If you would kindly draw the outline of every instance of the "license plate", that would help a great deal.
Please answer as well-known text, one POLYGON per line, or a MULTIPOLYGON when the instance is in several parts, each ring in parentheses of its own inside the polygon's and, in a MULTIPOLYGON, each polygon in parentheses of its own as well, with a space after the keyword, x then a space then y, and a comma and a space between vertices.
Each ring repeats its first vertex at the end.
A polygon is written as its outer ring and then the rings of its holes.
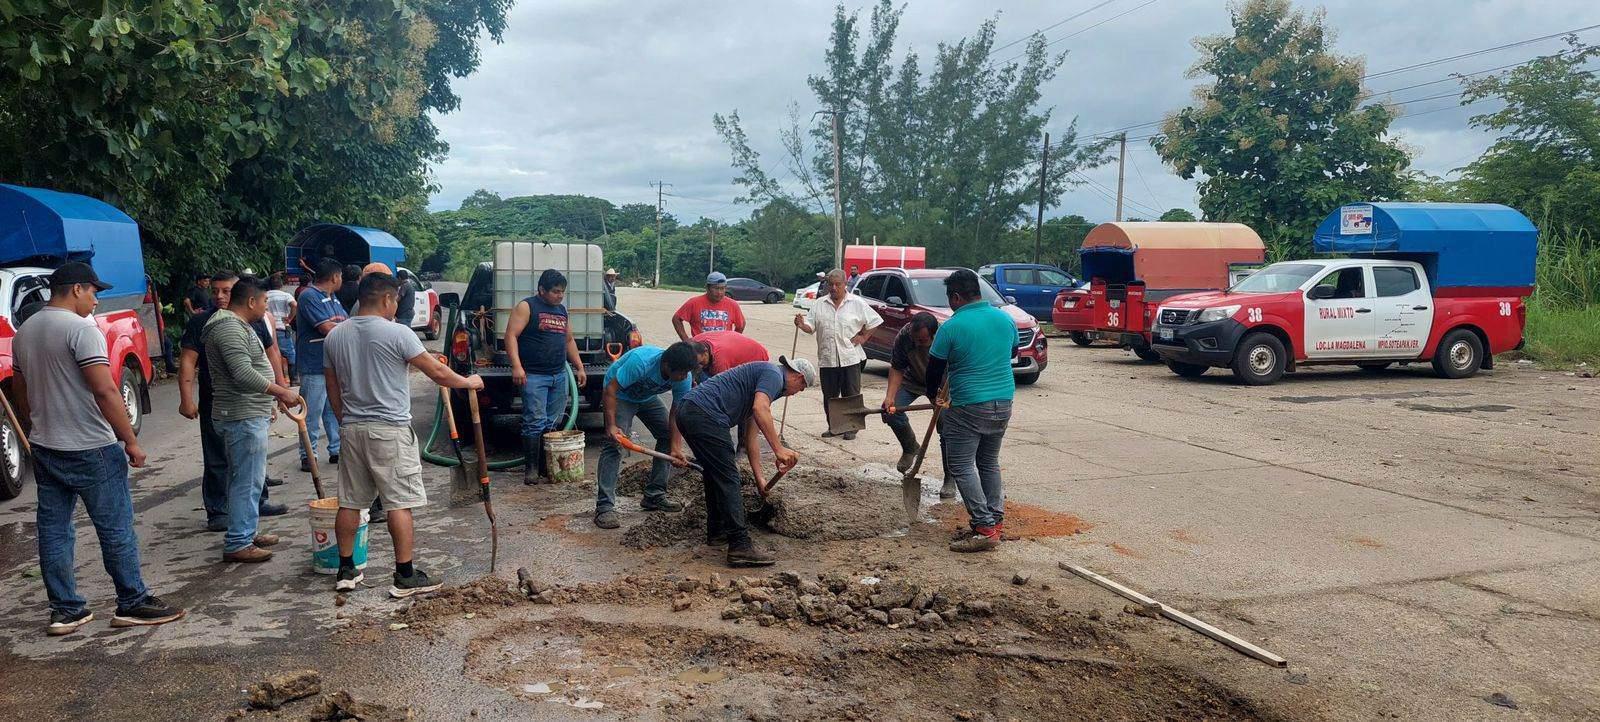
POLYGON ((1160 328, 1158 331, 1158 336, 1163 340, 1172 340, 1174 337, 1174 333, 1173 329, 1167 328, 1160 328))

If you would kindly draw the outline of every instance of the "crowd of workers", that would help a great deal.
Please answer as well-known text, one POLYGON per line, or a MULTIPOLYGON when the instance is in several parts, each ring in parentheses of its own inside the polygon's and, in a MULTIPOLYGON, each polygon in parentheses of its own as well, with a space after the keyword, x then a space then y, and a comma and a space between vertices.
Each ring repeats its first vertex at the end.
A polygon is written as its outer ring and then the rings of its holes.
MULTIPOLYGON (((396 555, 391 595, 398 598, 439 589, 443 580, 415 566, 412 510, 427 503, 416 436, 411 429, 409 371, 415 368, 439 386, 477 392, 483 379, 458 375, 424 347, 410 327, 408 290, 383 263, 352 268, 324 258, 292 293, 281 275, 265 279, 225 271, 199 278, 183 303, 190 316, 180 345, 180 414, 200 421, 206 529, 222 533, 223 562, 264 563, 279 538, 258 530, 258 518, 287 512, 268 498, 277 481, 266 474, 268 427, 279 412, 303 408, 310 442, 302 447, 302 468, 309 471, 324 435, 329 463, 339 465, 336 591, 354 591, 364 579, 353 560, 355 537, 365 515, 386 523, 396 555)), ((850 276, 836 269, 825 276, 829 293, 793 323, 816 338, 818 362, 783 355, 773 364, 764 346, 744 334, 745 319, 720 273, 708 275, 705 293, 686 301, 672 317, 678 343, 630 348, 607 369, 602 394, 605 432, 596 485, 595 526, 617 528, 616 491, 622 448, 636 418, 649 430, 662 457, 653 462, 640 507, 649 512, 681 513, 683 505, 667 497, 669 466, 696 463, 703 471, 707 545, 726 546, 729 566, 766 566, 776 559, 755 544, 746 526, 737 453, 742 445, 757 490, 768 488, 759 442, 764 438, 780 474, 795 466, 799 456, 785 445, 772 411, 776 401, 820 385, 824 399, 859 394, 864 342, 883 319, 849 289, 850 276)), ((67 263, 52 275, 50 306, 18 329, 16 381, 19 418, 31 434, 39 488, 38 533, 41 567, 51 607, 50 635, 68 634, 94 618, 74 588, 72 515, 81 498, 99 536, 104 564, 118 591, 114 626, 163 624, 185 615, 146 590, 141 579, 127 468, 144 466, 144 458, 109 370, 105 341, 90 317, 105 286, 85 263, 67 263)), ((881 410, 901 445, 900 471, 912 465, 919 445, 901 408, 922 396, 940 405, 945 499, 961 494, 970 524, 949 546, 955 552, 995 549, 1003 531, 1003 492, 998 459, 1014 392, 1010 363, 1017 332, 1006 313, 982 301, 977 275, 962 269, 944 281, 954 316, 943 324, 921 313, 900 331, 893 344, 889 388, 881 410)), ((568 367, 580 386, 586 382, 564 302, 567 280, 553 268, 540 275, 537 292, 513 307, 503 344, 523 400, 522 435, 528 485, 549 481, 542 441, 564 408, 568 367)), ((606 273, 605 312, 616 309, 615 272, 606 273)))

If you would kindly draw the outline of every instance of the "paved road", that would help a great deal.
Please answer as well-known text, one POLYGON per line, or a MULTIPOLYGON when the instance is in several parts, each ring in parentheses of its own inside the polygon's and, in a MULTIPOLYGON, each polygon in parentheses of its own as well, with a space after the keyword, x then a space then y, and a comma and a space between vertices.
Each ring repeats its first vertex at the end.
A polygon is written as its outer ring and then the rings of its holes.
MULTIPOLYGON (((996 562, 1051 573, 1063 558, 1087 565, 1239 631, 1289 658, 1310 685, 1286 686, 1284 673, 1231 662, 1212 670, 1250 690, 1282 697, 1313 689, 1334 717, 1484 717, 1503 712, 1481 698, 1502 691, 1539 717, 1600 716, 1600 457, 1600 381, 1508 363, 1470 380, 1440 381, 1419 368, 1374 376, 1340 369, 1297 374, 1270 388, 1237 387, 1218 373, 1190 382, 1110 348, 1081 349, 1057 341, 1040 383, 1020 389, 1002 460, 1010 499, 1080 516, 1090 528, 1082 535, 1007 545, 996 562)), ((171 699, 138 663, 158 659, 183 672, 186 688, 226 696, 264 660, 294 660, 313 653, 338 655, 318 641, 334 620, 323 578, 306 570, 305 516, 299 512, 266 524, 289 538, 278 560, 255 569, 218 563, 220 537, 201 530, 197 428, 176 415, 175 388, 158 386, 144 436, 153 464, 133 476, 147 579, 154 589, 193 609, 187 621, 158 630, 115 632, 99 624, 64 640, 43 637, 44 591, 35 575, 32 493, 0 505, 0 648, 0 705, 26 703, 30 709, 91 709, 92 680, 171 699), (60 674, 59 687, 17 684, 20 669, 60 674), (42 695, 77 695, 77 707, 42 695)), ((449 509, 440 504, 419 516, 422 562, 461 579, 484 572, 483 524, 476 507, 449 509)), ((806 393, 789 410, 790 435, 806 460, 892 462, 898 453, 890 433, 876 422, 854 442, 819 439, 825 425, 816 393, 806 393)), ((669 313, 689 294, 623 288, 619 302, 651 342, 671 340, 669 313)), ((790 352, 790 307, 750 304, 748 332, 777 354, 790 352)), ((292 480, 278 496, 298 506, 311 497, 307 480, 293 468, 291 426, 274 426, 272 470, 292 480)), ((101 613, 112 596, 91 533, 83 531, 78 546, 80 585, 101 613)), ((551 556, 578 579, 600 575, 559 549, 535 548, 516 523, 502 531, 503 559, 525 553, 551 556)), ((547 499, 500 475, 502 519, 520 519, 547 499)), ((419 382, 414 389, 419 428, 431 418, 433 395, 419 382)), ((387 540, 376 534, 373 577, 387 573, 387 540)), ((882 395, 882 366, 874 362, 867 376, 867 399, 882 395)), ((430 485, 443 499, 448 472, 430 468, 430 485)), ((800 356, 814 356, 809 337, 800 337, 800 356)), ((346 675, 359 678, 359 664, 345 662, 346 675)))

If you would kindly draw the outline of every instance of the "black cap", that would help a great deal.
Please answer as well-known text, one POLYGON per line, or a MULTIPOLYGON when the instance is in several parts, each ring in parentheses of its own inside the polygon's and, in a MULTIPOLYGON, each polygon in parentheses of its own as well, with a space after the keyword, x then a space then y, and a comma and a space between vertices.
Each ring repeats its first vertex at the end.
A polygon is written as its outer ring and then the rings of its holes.
POLYGON ((56 269, 50 277, 49 283, 52 287, 79 284, 88 284, 93 286, 99 291, 109 290, 112 286, 101 281, 91 266, 85 263, 73 261, 65 264, 56 269))

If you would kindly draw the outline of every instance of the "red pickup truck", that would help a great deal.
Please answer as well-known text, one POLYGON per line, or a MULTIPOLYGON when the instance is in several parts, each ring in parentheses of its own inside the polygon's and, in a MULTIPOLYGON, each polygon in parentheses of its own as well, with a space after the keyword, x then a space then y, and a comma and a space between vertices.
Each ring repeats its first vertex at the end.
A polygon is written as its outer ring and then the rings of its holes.
MULTIPOLYGON (((102 293, 94 318, 105 335, 113 380, 117 382, 136 433, 151 407, 149 388, 154 372, 149 349, 160 349, 162 328, 159 309, 145 277, 138 228, 133 220, 114 207, 86 196, 0 184, 0 269, 0 389, 11 401, 11 381, 14 374, 12 344, 16 329, 48 301, 51 264, 67 259, 88 261, 112 288, 102 293)), ((17 497, 30 470, 16 433, 8 421, 0 419, 0 500, 17 497)))

